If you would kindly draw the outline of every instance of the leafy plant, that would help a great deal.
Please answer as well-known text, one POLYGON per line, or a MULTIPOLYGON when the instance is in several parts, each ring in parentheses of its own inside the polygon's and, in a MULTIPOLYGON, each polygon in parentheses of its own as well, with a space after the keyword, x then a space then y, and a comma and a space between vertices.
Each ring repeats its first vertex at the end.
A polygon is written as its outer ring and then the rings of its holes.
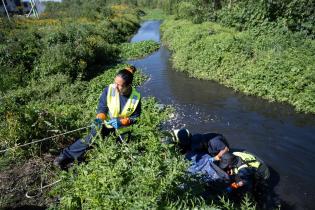
POLYGON ((210 22, 206 22, 202 24, 193 24, 192 22, 181 20, 167 20, 162 24, 163 39, 174 53, 173 60, 174 66, 179 70, 186 71, 189 75, 197 78, 214 80, 247 94, 257 95, 272 101, 276 101, 287 102, 293 105, 299 111, 315 113, 314 76, 311 70, 314 65, 315 58, 313 53, 314 49, 314 40, 306 39, 303 34, 291 33, 287 31, 283 31, 284 28, 276 24, 267 25, 243 32, 237 32, 210 22))
POLYGON ((153 52, 159 49, 160 45, 154 41, 152 40, 148 40, 139 42, 131 43, 125 43, 121 44, 120 49, 121 47, 121 57, 127 60, 140 58, 152 53, 153 52))

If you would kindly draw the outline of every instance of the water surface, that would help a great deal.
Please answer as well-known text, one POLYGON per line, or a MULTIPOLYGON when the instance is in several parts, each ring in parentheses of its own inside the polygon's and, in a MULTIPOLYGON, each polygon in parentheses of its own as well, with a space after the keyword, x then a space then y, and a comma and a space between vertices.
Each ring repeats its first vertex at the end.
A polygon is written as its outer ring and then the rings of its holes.
MULTIPOLYGON (((158 51, 145 58, 128 62, 142 69, 146 74, 150 75, 150 79, 139 89, 143 96, 155 96, 161 103, 174 105, 177 113, 170 126, 178 128, 185 126, 193 133, 198 132, 219 132, 226 136, 232 148, 246 149, 258 155, 274 170, 273 179, 275 186, 274 190, 288 205, 285 209, 312 209, 315 201, 315 171, 314 167, 315 159, 315 115, 297 114, 291 106, 279 103, 271 103, 256 97, 248 96, 238 93, 215 82, 189 78, 186 74, 173 70, 171 63, 171 55, 168 49, 162 46, 158 51)), ((132 43, 144 40, 152 40, 160 42, 160 21, 148 21, 143 23, 137 34, 131 39, 132 43)))

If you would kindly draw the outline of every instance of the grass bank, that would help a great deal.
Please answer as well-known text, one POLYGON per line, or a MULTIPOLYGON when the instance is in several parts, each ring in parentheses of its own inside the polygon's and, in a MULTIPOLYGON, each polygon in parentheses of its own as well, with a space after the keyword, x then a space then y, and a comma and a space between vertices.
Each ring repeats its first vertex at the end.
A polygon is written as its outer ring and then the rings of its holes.
POLYGON ((271 101, 286 102, 294 106, 298 112, 315 113, 315 41, 303 37, 299 34, 286 31, 278 25, 268 25, 242 32, 238 32, 230 28, 226 28, 211 22, 206 22, 199 24, 194 24, 190 21, 182 20, 166 19, 161 27, 163 42, 167 44, 173 53, 172 59, 175 68, 181 71, 187 72, 189 76, 201 79, 213 80, 246 94, 259 96, 271 101))
MULTIPOLYGON (((142 57, 152 52, 152 48, 146 49, 147 44, 142 43, 141 48, 147 50, 139 52, 139 46, 125 43, 132 36, 139 26, 139 19, 134 10, 125 7, 123 16, 114 9, 111 18, 92 19, 88 18, 59 18, 27 19, 19 18, 0 26, 1 30, 0 35, 0 114, 0 150, 5 149, 86 126, 90 123, 95 116, 95 111, 99 95, 104 87, 113 81, 114 74, 126 65, 118 64, 123 58, 122 52, 124 47, 142 57)), ((59 150, 86 133, 78 132, 65 136, 60 136, 51 140, 21 148, 16 148, 0 154, 1 183, 0 188, 0 208, 11 208, 20 207, 25 205, 46 206, 51 202, 45 191, 43 195, 33 199, 25 199, 26 191, 37 188, 42 184, 52 183, 58 173, 52 166, 52 160, 59 150)), ((135 79, 135 85, 140 85, 147 77, 137 72, 135 79)), ((148 43, 150 46, 154 45, 156 50, 157 44, 148 43)), ((132 59, 135 54, 130 54, 128 58, 132 59)))
MULTIPOLYGON (((180 186, 192 179, 185 174, 187 164, 179 153, 173 146, 161 144, 159 139, 163 135, 159 125, 167 118, 172 109, 159 107, 153 98, 143 99, 143 111, 140 122, 132 127, 132 137, 129 144, 116 144, 113 136, 104 140, 99 137, 94 138, 97 145, 87 153, 87 162, 73 167, 69 172, 61 172, 52 167, 53 154, 57 154, 63 148, 79 137, 85 136, 88 132, 79 132, 74 135, 65 136, 33 146, 11 150, 0 156, 1 178, 6 179, 0 183, 0 208, 15 208, 28 206, 49 207, 53 209, 111 209, 134 208, 139 209, 148 208, 153 209, 160 208, 183 209, 198 207, 203 208, 219 208, 236 209, 231 203, 223 199, 216 199, 217 204, 213 204, 211 199, 205 200, 201 195, 200 191, 187 187, 183 190, 180 186), (30 200, 25 198, 25 192, 53 182, 61 177, 61 181, 50 194, 47 187, 39 197, 30 200), (60 203, 54 203, 56 196, 60 197, 60 203)), ((42 72, 44 77, 29 78, 22 87, 8 88, 1 96, 1 112, 3 119, 0 125, 1 148, 5 148, 64 132, 85 126, 93 120, 99 96, 105 86, 112 82, 116 72, 125 66, 121 64, 117 64, 101 69, 98 77, 90 78, 90 71, 84 71, 90 80, 83 80, 72 74, 73 65, 65 74, 63 68, 77 59, 61 62, 65 59, 69 59, 69 54, 61 54, 58 60, 47 60, 47 63, 55 63, 54 70, 47 72, 42 72)), ((75 32, 74 27, 69 27, 57 32, 52 38, 47 37, 47 43, 60 47, 64 41, 68 45, 67 52, 72 52, 74 57, 78 55, 73 52, 73 47, 86 45, 75 42, 76 38, 71 38, 75 32)), ((94 46, 95 42, 103 44, 103 39, 99 37, 91 37, 84 33, 79 36, 85 41, 89 36, 88 42, 94 46)), ((139 72, 135 76, 135 86, 142 84, 146 77, 139 72)), ((242 209, 254 209, 253 205, 248 200, 242 204, 242 209)), ((92 51, 87 50, 92 62, 97 54, 92 51)), ((140 46, 131 44, 128 49, 132 51, 140 46)), ((136 54, 141 57, 150 51, 136 54)), ((121 46, 116 43, 109 49, 121 46)), ((33 64, 44 66, 44 62, 33 64)), ((30 64, 29 68, 30 72, 34 66, 30 64)), ((108 49, 105 43, 103 50, 108 49)), ((37 56, 41 57, 41 53, 37 52, 37 56)), ((87 70, 84 64, 81 68, 87 70)), ((205 186, 201 184, 199 190, 205 186)), ((31 51, 28 56, 32 57, 31 51)))
MULTIPOLYGON (((162 106, 158 105, 154 98, 145 98, 142 102, 142 113, 139 122, 131 127, 132 136, 128 144, 117 144, 114 136, 110 136, 103 139, 100 137, 95 137, 94 142, 96 143, 93 149, 87 152, 87 161, 83 164, 73 166, 69 172, 63 172, 58 176, 63 180, 51 191, 51 196, 59 196, 61 199, 59 204, 52 204, 51 209, 157 209, 161 208, 180 209, 189 209, 195 207, 201 208, 220 209, 223 205, 225 209, 255 209, 253 202, 247 197, 239 204, 234 204, 223 198, 218 198, 216 194, 209 196, 205 200, 203 196, 207 189, 206 185, 193 177, 188 176, 186 172, 188 165, 184 158, 174 145, 161 144, 161 138, 165 135, 160 127, 164 121, 169 119, 173 110, 171 107, 162 106), (183 184, 187 187, 182 188, 183 184)), ((95 107, 98 97, 104 86, 110 83, 115 73, 120 68, 113 68, 108 70, 103 74, 93 79, 89 84, 87 90, 86 99, 87 103, 86 107, 95 107)), ((146 77, 139 73, 134 84, 141 84, 146 77)), ((95 115, 92 109, 84 111, 91 119, 95 115)))

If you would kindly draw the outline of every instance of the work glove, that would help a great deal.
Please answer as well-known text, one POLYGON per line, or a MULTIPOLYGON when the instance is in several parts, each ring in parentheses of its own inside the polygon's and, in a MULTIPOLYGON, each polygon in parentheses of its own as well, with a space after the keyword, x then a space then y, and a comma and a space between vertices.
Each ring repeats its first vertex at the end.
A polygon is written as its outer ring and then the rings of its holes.
POLYGON ((97 127, 99 130, 102 126, 103 121, 99 118, 96 118, 93 123, 93 125, 97 127))
POLYGON ((115 118, 111 119, 109 122, 108 120, 108 124, 109 124, 115 128, 116 129, 120 128, 122 124, 119 118, 115 118))
POLYGON ((228 187, 224 190, 228 193, 232 193, 233 189, 230 187, 228 187))

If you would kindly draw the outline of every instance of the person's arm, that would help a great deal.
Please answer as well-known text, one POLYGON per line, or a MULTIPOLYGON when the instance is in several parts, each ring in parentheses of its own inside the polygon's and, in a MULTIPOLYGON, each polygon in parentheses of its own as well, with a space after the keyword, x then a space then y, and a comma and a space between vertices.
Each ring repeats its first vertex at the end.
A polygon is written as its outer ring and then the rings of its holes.
POLYGON ((208 145, 209 146, 208 151, 216 153, 215 157, 214 155, 214 160, 220 160, 223 155, 229 151, 229 147, 225 143, 223 140, 224 137, 220 134, 216 134, 218 135, 214 137, 209 140, 208 145))
POLYGON ((99 99, 99 103, 98 105, 96 118, 102 119, 104 121, 106 118, 106 114, 108 113, 107 98, 108 87, 106 87, 102 93, 99 99))
POLYGON ((249 190, 252 186, 252 180, 253 176, 252 172, 250 168, 246 167, 247 168, 240 169, 237 174, 235 174, 234 178, 234 182, 231 183, 226 189, 226 191, 230 193, 237 190, 249 190))
POLYGON ((235 182, 231 184, 231 187, 235 189, 242 187, 250 188, 253 180, 253 174, 254 172, 251 168, 247 167, 246 167, 239 170, 235 177, 235 182))
POLYGON ((220 150, 220 152, 213 158, 216 160, 220 160, 223 155, 229 151, 229 149, 226 145, 224 148, 225 149, 220 150))

